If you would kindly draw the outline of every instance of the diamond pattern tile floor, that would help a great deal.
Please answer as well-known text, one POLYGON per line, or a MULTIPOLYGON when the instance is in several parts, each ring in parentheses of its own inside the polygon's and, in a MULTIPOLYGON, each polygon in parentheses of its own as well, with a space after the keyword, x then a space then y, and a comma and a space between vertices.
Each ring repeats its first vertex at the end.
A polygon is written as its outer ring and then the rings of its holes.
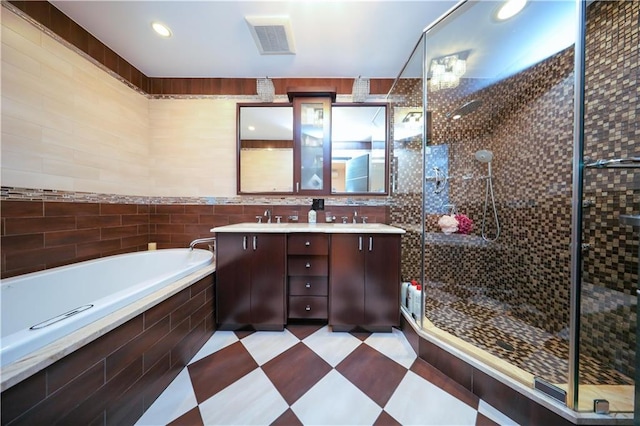
POLYGON ((185 368, 139 420, 136 425, 403 425, 511 425, 515 423, 416 356, 402 333, 396 329, 389 333, 334 333, 325 325, 295 324, 280 332, 239 332, 217 331, 185 368))

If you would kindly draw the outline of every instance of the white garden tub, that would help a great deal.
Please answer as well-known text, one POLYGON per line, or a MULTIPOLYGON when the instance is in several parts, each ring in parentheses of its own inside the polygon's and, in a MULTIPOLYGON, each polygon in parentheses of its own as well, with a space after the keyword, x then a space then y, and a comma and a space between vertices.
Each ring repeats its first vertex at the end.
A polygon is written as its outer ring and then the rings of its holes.
POLYGON ((78 330, 175 282, 212 262, 213 252, 197 249, 167 249, 163 250, 138 252, 101 258, 1 280, 1 320, 0 365, 4 367, 19 360, 29 359, 30 354, 78 330))

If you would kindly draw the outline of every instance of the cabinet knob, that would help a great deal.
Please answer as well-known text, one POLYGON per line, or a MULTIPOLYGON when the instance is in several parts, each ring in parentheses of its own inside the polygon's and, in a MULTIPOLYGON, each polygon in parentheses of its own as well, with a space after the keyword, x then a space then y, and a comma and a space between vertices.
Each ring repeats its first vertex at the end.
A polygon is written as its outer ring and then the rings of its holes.
POLYGON ((305 246, 308 246, 306 247, 310 246, 310 242, 308 241, 306 241, 305 244, 305 246))
POLYGON ((310 305, 306 305, 305 309, 306 311, 310 311, 311 309, 310 305))
POLYGON ((308 281, 305 286, 306 288, 310 288, 311 286, 311 285, 308 281))
POLYGON ((306 268, 310 268, 311 266, 309 262, 307 262, 305 266, 306 268))

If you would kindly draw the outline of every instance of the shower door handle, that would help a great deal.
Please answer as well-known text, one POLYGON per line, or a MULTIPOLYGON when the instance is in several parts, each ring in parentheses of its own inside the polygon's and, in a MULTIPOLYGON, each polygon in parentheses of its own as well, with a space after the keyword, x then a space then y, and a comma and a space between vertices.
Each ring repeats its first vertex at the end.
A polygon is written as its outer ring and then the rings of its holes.
POLYGON ((619 215, 619 222, 622 224, 631 226, 638 227, 640 226, 640 215, 619 215))
POLYGON ((622 158, 606 160, 598 160, 591 163, 585 164, 584 168, 640 168, 640 157, 631 157, 629 158, 622 158))

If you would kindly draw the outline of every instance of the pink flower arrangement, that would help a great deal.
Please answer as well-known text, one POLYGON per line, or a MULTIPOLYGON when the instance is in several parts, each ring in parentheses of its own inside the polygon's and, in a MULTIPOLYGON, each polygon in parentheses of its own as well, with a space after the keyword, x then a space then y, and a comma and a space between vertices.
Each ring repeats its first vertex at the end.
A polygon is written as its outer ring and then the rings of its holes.
POLYGON ((458 231, 456 232, 463 234, 470 234, 473 229, 474 224, 472 220, 470 218, 463 214, 458 214, 454 216, 456 217, 455 218, 458 222, 458 231))

